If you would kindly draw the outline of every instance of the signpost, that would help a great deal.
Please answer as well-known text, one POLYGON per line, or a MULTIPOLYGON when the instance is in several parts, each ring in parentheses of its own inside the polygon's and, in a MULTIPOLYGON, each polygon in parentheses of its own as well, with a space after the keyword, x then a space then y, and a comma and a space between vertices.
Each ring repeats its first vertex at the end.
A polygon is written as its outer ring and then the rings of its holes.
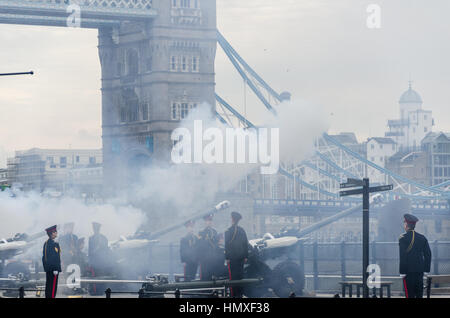
POLYGON ((340 188, 343 189, 359 187, 362 188, 354 189, 350 190, 340 191, 340 197, 345 196, 363 194, 363 262, 363 273, 362 277, 363 287, 363 297, 368 299, 369 295, 369 291, 367 283, 368 278, 368 274, 367 269, 369 265, 369 198, 369 194, 371 193, 383 191, 388 191, 393 189, 393 185, 388 185, 373 187, 369 187, 369 178, 364 178, 363 180, 355 179, 347 179, 347 182, 340 184, 340 188))

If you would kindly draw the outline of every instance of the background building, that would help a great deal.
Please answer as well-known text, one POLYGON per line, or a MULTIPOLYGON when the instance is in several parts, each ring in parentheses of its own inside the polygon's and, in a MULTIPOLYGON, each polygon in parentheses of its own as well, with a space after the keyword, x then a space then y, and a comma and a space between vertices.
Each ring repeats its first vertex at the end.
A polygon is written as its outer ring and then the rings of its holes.
POLYGON ((8 178, 12 186, 21 187, 24 191, 34 191, 41 192, 48 190, 64 193, 70 190, 80 189, 80 185, 96 183, 99 188, 102 183, 102 149, 94 150, 50 150, 34 148, 26 151, 16 151, 14 158, 8 158, 7 162, 8 166, 8 178), (90 180, 82 180, 82 177, 86 178, 90 180))
POLYGON ((428 158, 427 163, 427 172, 430 179, 430 185, 436 185, 444 182, 450 180, 450 134, 448 133, 438 132, 440 133, 430 133, 423 139, 422 144, 422 148, 424 152, 426 152, 428 158))
MULTIPOLYGON (((389 157, 393 156, 397 151, 397 145, 393 139, 384 137, 373 137, 369 138, 366 144, 366 159, 384 168, 386 167, 386 163, 389 157)), ((370 183, 386 183, 386 179, 384 175, 382 175, 376 170, 374 168, 368 167, 367 175, 370 179, 370 183)))
POLYGON ((390 120, 388 122, 389 131, 385 133, 385 136, 393 139, 399 146, 399 150, 405 150, 409 149, 416 150, 420 150, 421 141, 432 129, 434 122, 431 111, 423 110, 422 107, 423 102, 421 96, 414 90, 409 82, 409 89, 403 93, 399 101, 400 109, 400 119, 390 120))
POLYGON ((4 185, 8 184, 7 169, 0 169, 0 185, 4 185))
POLYGON ((431 181, 428 174, 428 157, 426 153, 422 151, 402 151, 397 153, 393 156, 388 159, 386 163, 386 168, 400 175, 417 182, 429 186, 431 181))

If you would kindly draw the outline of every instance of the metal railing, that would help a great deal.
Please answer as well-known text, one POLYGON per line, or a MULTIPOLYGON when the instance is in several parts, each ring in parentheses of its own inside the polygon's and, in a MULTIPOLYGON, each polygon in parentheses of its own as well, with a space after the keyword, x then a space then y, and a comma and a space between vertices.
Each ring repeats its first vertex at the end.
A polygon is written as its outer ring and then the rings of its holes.
MULTIPOLYGON (((319 276, 328 275, 339 275, 343 281, 346 277, 353 276, 361 275, 362 246, 360 242, 352 243, 341 242, 339 243, 308 243, 300 242, 298 246, 298 261, 304 270, 306 275, 312 276, 315 290, 319 289, 319 276)), ((381 276, 385 277, 390 276, 394 277, 399 275, 399 252, 398 242, 370 242, 370 264, 379 264, 381 271, 381 276)), ((444 242, 435 241, 430 243, 432 254, 431 274, 450 274, 450 242, 444 242)))

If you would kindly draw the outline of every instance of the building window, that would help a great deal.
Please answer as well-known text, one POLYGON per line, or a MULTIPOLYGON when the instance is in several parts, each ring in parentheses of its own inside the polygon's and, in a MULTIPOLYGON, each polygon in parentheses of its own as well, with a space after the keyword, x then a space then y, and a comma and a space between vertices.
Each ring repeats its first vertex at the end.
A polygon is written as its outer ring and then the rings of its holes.
POLYGON ((375 161, 375 157, 371 157, 371 161, 374 162, 375 161))
POLYGON ((181 106, 181 110, 180 114, 181 118, 182 119, 186 118, 188 116, 189 108, 189 104, 187 103, 182 103, 181 106))
POLYGON ((179 120, 179 104, 175 103, 172 103, 172 109, 171 116, 172 120, 179 120))
POLYGON ((122 63, 118 62, 120 63, 117 63, 116 68, 116 76, 121 76, 122 72, 122 63))
POLYGON ((188 71, 187 58, 184 56, 182 56, 181 61, 182 61, 181 64, 181 68, 183 72, 187 72, 188 71))
POLYGON ((128 75, 133 76, 138 74, 139 70, 138 58, 138 54, 136 50, 132 49, 129 49, 127 52, 127 67, 128 75))
POLYGON ((186 118, 188 115, 190 110, 197 107, 197 103, 179 103, 173 102, 171 108, 171 119, 174 120, 180 120, 186 118))
POLYGON ((192 72, 199 72, 199 57, 195 57, 195 55, 192 59, 192 72))
POLYGON ((426 133, 428 131, 427 127, 424 127, 424 132, 426 133))
POLYGON ((76 163, 79 163, 80 161, 80 156, 76 156, 76 163))
POLYGON ((152 57, 150 57, 146 59, 146 71, 149 72, 152 70, 152 57))
POLYGON ((120 112, 120 121, 121 123, 125 123, 126 121, 126 109, 125 107, 121 107, 120 112))
POLYGON ((424 120, 427 120, 427 115, 424 115, 424 120))
POLYGON ((129 122, 136 122, 138 119, 138 101, 133 99, 134 100, 130 100, 128 104, 129 106, 129 114, 128 118, 129 122))
POLYGON ((67 158, 65 157, 60 157, 60 168, 66 168, 67 164, 67 158))
POLYGON ((89 164, 92 165, 96 164, 96 158, 94 157, 89 157, 89 164))
POLYGON ((171 56, 170 61, 170 70, 173 71, 177 71, 178 67, 178 63, 177 58, 176 56, 171 56))
POLYGON ((375 146, 374 144, 371 144, 371 148, 372 150, 376 147, 375 146))
POLYGON ((141 106, 142 120, 144 121, 148 121, 149 119, 149 108, 148 110, 149 106, 148 103, 142 103, 141 106))
POLYGON ((380 145, 380 149, 383 149, 383 145, 380 145))
POLYGON ((189 0, 181 0, 181 7, 184 8, 190 8, 191 1, 189 0))

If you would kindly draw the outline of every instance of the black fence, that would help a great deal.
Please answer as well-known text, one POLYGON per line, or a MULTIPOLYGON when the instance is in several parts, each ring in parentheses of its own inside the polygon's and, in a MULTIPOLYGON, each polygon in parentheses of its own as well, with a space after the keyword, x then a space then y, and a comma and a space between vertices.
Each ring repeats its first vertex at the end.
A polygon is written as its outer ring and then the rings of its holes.
MULTIPOLYGON (((343 281, 348 276, 362 276, 362 243, 350 243, 342 242, 340 243, 300 243, 298 247, 300 265, 304 268, 305 274, 314 276, 314 286, 319 286, 318 279, 319 275, 340 275, 343 281)), ((399 247, 398 242, 371 242, 369 248, 370 256, 369 263, 379 265, 381 272, 381 276, 399 276, 399 247)), ((450 274, 450 242, 441 242, 435 241, 430 243, 432 254, 431 274, 450 274)))
MULTIPOLYGON (((294 251, 290 253, 290 257, 297 261, 304 269, 306 275, 312 275, 316 281, 320 275, 338 275, 343 279, 347 276, 358 276, 362 274, 362 242, 320 243, 310 243, 300 242, 294 251)), ((168 274, 173 281, 175 273, 183 273, 183 266, 180 261, 178 244, 171 244, 169 245, 156 245, 152 246, 149 257, 149 267, 152 273, 168 274)), ((370 242, 370 264, 379 264, 381 271, 381 276, 399 276, 399 249, 398 242, 370 242)), ((431 274, 450 274, 450 242, 444 241, 435 241, 430 243, 432 254, 431 274)))

